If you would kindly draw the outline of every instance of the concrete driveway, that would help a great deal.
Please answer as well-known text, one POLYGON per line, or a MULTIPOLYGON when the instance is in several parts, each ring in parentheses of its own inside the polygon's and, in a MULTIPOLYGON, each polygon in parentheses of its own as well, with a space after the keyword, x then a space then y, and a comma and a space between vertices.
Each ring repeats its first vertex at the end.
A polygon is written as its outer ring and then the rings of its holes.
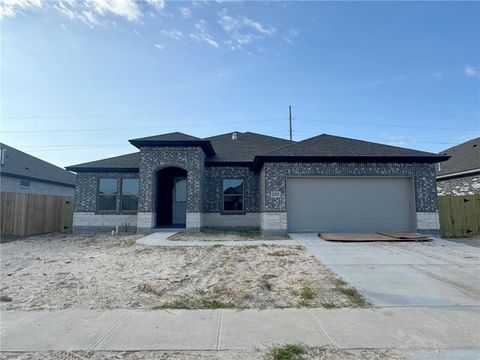
POLYGON ((318 238, 316 234, 298 234, 289 234, 310 251, 317 259, 343 278, 379 307, 394 306, 457 307, 480 307, 480 249, 460 243, 438 239, 431 242, 391 242, 349 243, 329 242, 318 238))

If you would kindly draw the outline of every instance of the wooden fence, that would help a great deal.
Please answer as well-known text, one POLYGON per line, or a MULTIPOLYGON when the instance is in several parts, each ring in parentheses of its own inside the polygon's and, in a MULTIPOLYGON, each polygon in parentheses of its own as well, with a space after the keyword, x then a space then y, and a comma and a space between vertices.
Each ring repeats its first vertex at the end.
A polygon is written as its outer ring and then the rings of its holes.
POLYGON ((480 194, 476 195, 462 196, 439 196, 438 201, 440 221, 440 232, 442 237, 463 237, 480 236, 480 194))
POLYGON ((19 235, 21 236, 39 234, 51 232, 71 232, 73 219, 73 198, 60 196, 45 195, 22 193, 16 193, 2 192, 0 195, 0 231, 2 235, 19 235))

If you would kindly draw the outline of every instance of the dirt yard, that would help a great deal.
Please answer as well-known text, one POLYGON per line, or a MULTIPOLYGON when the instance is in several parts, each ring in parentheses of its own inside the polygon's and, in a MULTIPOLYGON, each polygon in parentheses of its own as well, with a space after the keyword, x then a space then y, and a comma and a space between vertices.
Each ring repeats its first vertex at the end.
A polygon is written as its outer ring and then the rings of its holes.
POLYGON ((246 229, 234 232, 228 232, 220 230, 214 229, 205 229, 198 233, 187 232, 183 231, 177 233, 169 237, 169 240, 178 241, 237 241, 260 240, 287 240, 291 238, 288 235, 284 236, 265 236, 257 229, 246 229))
POLYGON ((114 308, 137 309, 186 308, 228 308, 307 307, 364 307, 369 305, 358 293, 320 264, 301 247, 275 246, 253 246, 231 247, 213 245, 209 247, 147 247, 135 244, 138 235, 118 236, 106 235, 53 235, 37 236, 1 244, 1 267, 0 310, 79 309, 109 309, 114 308))
POLYGON ((153 351, 143 352, 86 352, 82 351, 68 352, 20 353, 0 353, 0 359, 5 360, 115 360, 195 360, 199 359, 206 360, 268 360, 287 359, 310 360, 406 360, 409 359, 394 351, 373 350, 355 351, 344 351, 328 349, 313 348, 306 350, 305 354, 293 358, 276 356, 268 351, 224 351, 166 352, 153 351))

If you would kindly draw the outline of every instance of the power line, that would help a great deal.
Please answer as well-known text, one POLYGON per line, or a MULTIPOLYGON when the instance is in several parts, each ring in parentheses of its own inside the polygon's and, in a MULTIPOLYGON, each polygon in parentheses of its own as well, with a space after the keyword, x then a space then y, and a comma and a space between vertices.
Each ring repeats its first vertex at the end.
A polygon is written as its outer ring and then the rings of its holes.
MULTIPOLYGON (((167 124, 163 125, 144 127, 127 127, 93 128, 61 129, 55 129, 25 130, 12 130, 0 131, 0 133, 24 133, 65 132, 72 132, 95 131, 121 131, 126 130, 149 129, 160 129, 166 127, 173 127, 178 128, 180 124, 167 124)), ((283 117, 278 119, 252 120, 241 121, 227 122, 220 122, 198 123, 182 123, 181 126, 197 126, 220 125, 228 125, 246 123, 271 122, 284 121, 283 117)))
POLYGON ((480 117, 468 117, 455 115, 445 114, 431 114, 421 113, 399 112, 393 112, 373 111, 354 109, 329 108, 324 107, 306 106, 296 106, 296 108, 303 109, 313 109, 329 111, 338 112, 360 113, 371 114, 387 115, 404 116, 432 117, 436 118, 441 117, 445 118, 464 119, 473 119, 478 120, 480 117))
POLYGON ((394 127, 403 128, 425 129, 436 130, 451 130, 474 131, 479 131, 480 128, 469 128, 447 127, 440 127, 418 126, 405 125, 395 124, 373 123, 363 122, 350 122, 346 121, 328 120, 324 120, 308 118, 297 118, 296 116, 295 120, 312 121, 316 122, 335 123, 366 126, 394 127))
POLYGON ((14 116, 0 117, 3 119, 57 119, 80 118, 99 118, 140 117, 153 117, 169 115, 190 114, 201 114, 222 113, 245 112, 250 111, 282 109, 285 107, 275 106, 276 107, 270 106, 272 107, 257 107, 238 109, 221 109, 209 111, 192 111, 158 112, 148 113, 126 114, 92 114, 80 115, 66 114, 60 115, 34 116, 14 116))
MULTIPOLYGON (((167 127, 178 127, 178 124, 165 124, 165 125, 142 127, 125 127, 93 128, 61 129, 49 129, 27 130, 12 130, 0 131, 0 133, 51 133, 74 132, 106 131, 140 130, 145 129, 161 129, 167 127)), ((441 130, 472 131, 479 131, 479 128, 438 127, 422 126, 417 126, 394 124, 359 122, 340 121, 332 120, 324 120, 309 118, 301 118, 294 118, 300 121, 310 121, 324 123, 344 124, 365 126, 386 127, 407 128, 418 129, 441 130)), ((220 125, 229 125, 247 123, 272 122, 285 121, 281 118, 276 119, 254 120, 227 122, 193 123, 183 123, 182 126, 197 126, 220 125)))
MULTIPOLYGON (((121 114, 92 114, 76 115, 72 114, 52 115, 36 116, 38 115, 16 116, 2 116, 1 119, 63 119, 76 118, 80 119, 95 118, 118 118, 141 117, 153 117, 170 115, 189 114, 201 114, 222 113, 243 112, 265 110, 278 110, 285 108, 282 106, 271 106, 267 107, 259 107, 232 109, 222 109, 203 111, 186 111, 164 112, 141 113, 121 114)), ((468 119, 479 119, 478 117, 474 117, 448 114, 434 114, 407 112, 397 112, 375 111, 356 109, 333 108, 312 106, 295 106, 299 109, 311 109, 338 112, 353 113, 378 114, 381 115, 408 116, 428 117, 439 118, 468 119)))

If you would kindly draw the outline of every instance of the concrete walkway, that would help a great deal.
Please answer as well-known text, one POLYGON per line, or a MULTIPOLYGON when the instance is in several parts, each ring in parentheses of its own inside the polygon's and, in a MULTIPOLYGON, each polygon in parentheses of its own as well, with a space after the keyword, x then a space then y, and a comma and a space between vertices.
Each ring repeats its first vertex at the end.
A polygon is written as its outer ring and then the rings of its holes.
POLYGON ((29 312, 6 311, 1 314, 2 331, 0 343, 2 351, 93 350, 131 351, 144 350, 230 350, 262 348, 273 344, 294 343, 303 343, 313 346, 329 346, 340 349, 353 349, 372 348, 385 349, 394 348, 414 353, 419 350, 459 350, 474 356, 466 358, 476 359, 480 351, 479 314, 476 308, 400 308, 374 309, 339 309, 335 310, 317 309, 228 310, 166 310, 156 311, 110 310, 106 311, 76 310, 29 312))
POLYGON ((214 245, 233 246, 244 246, 248 245, 252 246, 259 245, 274 245, 295 246, 299 246, 298 242, 294 240, 255 240, 233 241, 184 241, 168 240, 168 238, 179 231, 160 231, 148 235, 137 240, 135 243, 148 246, 162 246, 185 247, 190 247, 197 246, 206 247, 214 245))
POLYGON ((426 306, 430 307, 441 306, 462 307, 469 306, 480 307, 480 249, 459 243, 437 239, 431 242, 391 242, 349 243, 329 242, 318 238, 317 234, 289 234, 301 244, 319 260, 357 289, 377 306, 426 306))

